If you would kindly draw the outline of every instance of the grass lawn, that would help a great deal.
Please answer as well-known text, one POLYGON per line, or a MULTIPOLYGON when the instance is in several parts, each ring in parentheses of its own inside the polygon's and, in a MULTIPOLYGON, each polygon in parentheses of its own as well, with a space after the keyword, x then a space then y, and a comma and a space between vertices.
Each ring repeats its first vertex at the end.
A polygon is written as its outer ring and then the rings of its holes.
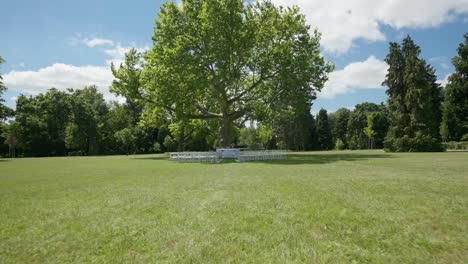
POLYGON ((380 151, 345 151, 339 152, 291 153, 285 161, 211 164, 181 164, 170 162, 162 155, 136 156, 41 158, 9 160, 0 160, 0 263, 42 263, 87 262, 110 263, 120 262, 273 263, 299 262, 316 263, 468 263, 468 152, 446 153, 418 153, 391 154, 380 151))

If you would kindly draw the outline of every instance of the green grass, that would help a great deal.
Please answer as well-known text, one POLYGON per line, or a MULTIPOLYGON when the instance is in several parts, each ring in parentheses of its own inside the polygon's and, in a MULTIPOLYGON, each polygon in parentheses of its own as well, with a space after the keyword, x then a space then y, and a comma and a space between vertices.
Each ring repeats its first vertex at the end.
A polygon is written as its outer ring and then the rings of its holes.
POLYGON ((123 262, 150 263, 159 262, 194 263, 281 263, 294 262, 319 263, 468 263, 468 152, 446 153, 420 153, 390 154, 379 151, 290 153, 288 160, 272 162, 205 164, 177 164, 157 155, 138 156, 47 158, 0 160, 0 263, 43 263, 86 262, 109 263, 123 262))

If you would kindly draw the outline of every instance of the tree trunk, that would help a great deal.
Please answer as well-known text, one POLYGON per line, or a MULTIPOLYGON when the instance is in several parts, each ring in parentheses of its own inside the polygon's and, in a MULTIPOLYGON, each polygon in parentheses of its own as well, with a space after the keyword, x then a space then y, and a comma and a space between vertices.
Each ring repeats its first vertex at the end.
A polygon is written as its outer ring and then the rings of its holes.
POLYGON ((220 142, 221 147, 225 148, 229 148, 231 147, 232 139, 231 134, 232 136, 232 130, 231 132, 232 126, 232 122, 227 114, 228 113, 224 114, 223 113, 221 128, 221 130, 220 137, 221 135, 220 142))

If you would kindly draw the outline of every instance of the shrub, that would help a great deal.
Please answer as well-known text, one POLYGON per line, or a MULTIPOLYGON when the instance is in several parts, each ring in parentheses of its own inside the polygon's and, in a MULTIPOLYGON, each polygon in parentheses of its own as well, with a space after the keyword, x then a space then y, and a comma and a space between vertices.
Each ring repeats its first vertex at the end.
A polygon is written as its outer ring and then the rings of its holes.
POLYGON ((343 141, 341 139, 337 139, 335 144, 335 148, 339 150, 343 150, 345 149, 345 145, 343 141))
POLYGON ((156 142, 157 143, 154 143, 153 147, 153 151, 156 153, 161 153, 161 147, 160 143, 156 142))
POLYGON ((463 141, 459 142, 453 141, 448 142, 444 143, 444 146, 449 150, 468 150, 468 141, 463 141))

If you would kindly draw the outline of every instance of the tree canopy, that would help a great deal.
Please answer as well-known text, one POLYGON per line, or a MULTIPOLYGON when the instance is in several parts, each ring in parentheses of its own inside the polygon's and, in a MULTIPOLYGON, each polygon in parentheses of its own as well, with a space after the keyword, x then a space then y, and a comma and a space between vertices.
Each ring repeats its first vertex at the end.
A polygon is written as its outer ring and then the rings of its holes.
MULTIPOLYGON (((7 89, 3 82, 3 78, 0 74, 0 122, 4 120, 6 118, 13 115, 13 110, 4 105, 5 100, 4 100, 2 96, 3 94, 7 89)), ((1 65, 1 64, 5 63, 5 61, 0 55, 0 67, 1 65)))
POLYGON ((461 43, 457 49, 458 55, 453 58, 452 62, 455 68, 455 72, 449 77, 447 86, 446 86, 444 94, 445 98, 443 116, 443 128, 446 129, 446 139, 455 141, 464 140, 468 141, 468 33, 464 35, 464 43, 461 43))
POLYGON ((316 31, 310 34, 310 27, 306 25, 305 18, 296 7, 290 8, 277 7, 268 1, 249 3, 239 0, 184 0, 180 6, 172 2, 164 4, 156 21, 153 38, 153 48, 145 55, 146 63, 143 71, 144 93, 150 104, 153 116, 169 115, 176 120, 210 119, 217 123, 220 145, 226 147, 230 146, 234 137, 235 127, 240 125, 248 119, 262 120, 273 115, 282 109, 307 107, 315 97, 315 93, 322 88, 333 66, 324 60, 320 53, 320 34, 316 31))

